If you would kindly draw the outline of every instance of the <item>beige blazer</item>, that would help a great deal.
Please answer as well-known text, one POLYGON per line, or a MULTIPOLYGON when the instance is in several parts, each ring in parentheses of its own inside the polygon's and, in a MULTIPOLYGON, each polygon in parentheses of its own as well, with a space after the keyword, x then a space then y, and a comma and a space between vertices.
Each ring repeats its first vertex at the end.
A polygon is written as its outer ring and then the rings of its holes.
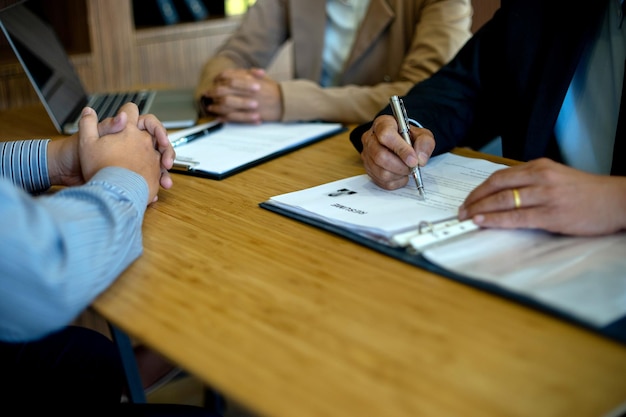
POLYGON ((315 0, 257 0, 244 17, 240 27, 204 66, 196 92, 198 100, 217 74, 227 68, 267 67, 287 40, 293 41, 293 59, 294 79, 280 82, 284 108, 283 121, 320 120, 347 123, 363 123, 370 120, 387 104, 391 94, 403 95, 416 83, 428 77, 450 60, 470 37, 472 8, 470 0, 371 0, 370 4, 345 66, 339 87, 320 87, 319 82, 322 66, 322 53, 326 20, 325 1, 315 0))

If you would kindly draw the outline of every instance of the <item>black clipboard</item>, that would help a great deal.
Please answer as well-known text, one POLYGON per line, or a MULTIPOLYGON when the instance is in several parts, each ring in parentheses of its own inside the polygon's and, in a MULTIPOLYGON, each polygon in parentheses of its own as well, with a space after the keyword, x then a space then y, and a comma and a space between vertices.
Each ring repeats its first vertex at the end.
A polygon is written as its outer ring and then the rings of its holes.
POLYGON ((626 315, 602 327, 596 326, 535 299, 497 285, 455 273, 441 267, 429 261, 418 252, 409 250, 403 247, 394 247, 371 238, 367 238, 342 227, 314 218, 300 214, 263 201, 259 206, 270 211, 315 227, 345 238, 386 255, 444 277, 507 299, 556 317, 560 319, 626 345, 626 315))
MULTIPOLYGON (((189 161, 176 161, 170 172, 216 180, 221 180, 281 156, 336 135, 347 130, 347 127, 337 123, 329 124, 329 129, 322 134, 315 134, 308 136, 304 134, 297 144, 284 147, 274 151, 268 152, 259 157, 251 159, 244 163, 235 166, 227 170, 218 172, 205 168, 199 167, 193 160, 189 161)), ((319 122, 312 123, 291 123, 291 125, 300 126, 304 129, 308 126, 315 125, 322 126, 326 124, 319 122)), ((184 145, 175 148, 178 155, 179 151, 184 152, 184 145)), ((220 127, 220 132, 228 127, 220 127)))

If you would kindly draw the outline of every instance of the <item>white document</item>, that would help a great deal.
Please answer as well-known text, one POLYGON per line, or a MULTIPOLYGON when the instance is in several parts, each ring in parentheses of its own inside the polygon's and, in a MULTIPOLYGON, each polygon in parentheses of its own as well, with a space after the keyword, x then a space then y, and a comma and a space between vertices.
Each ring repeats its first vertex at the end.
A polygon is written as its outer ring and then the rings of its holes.
MULTIPOLYGON (((227 123, 221 128, 198 139, 194 140, 176 148, 176 159, 177 167, 183 167, 187 170, 200 174, 204 173, 211 177, 220 178, 234 172, 297 148, 304 145, 339 132, 344 128, 340 123, 325 123, 311 122, 309 123, 265 123, 258 125, 227 123)), ((209 123, 180 131, 173 132, 168 135, 172 142, 195 131, 202 130, 209 123)))
MULTIPOLYGON (((434 264, 459 275, 494 284, 512 292, 521 294, 594 326, 602 327, 626 315, 626 233, 590 238, 559 236, 536 230, 508 230, 480 229, 427 247, 422 253, 423 257, 434 264)), ((267 203, 307 217, 338 226, 383 244, 391 245, 394 234, 414 230, 421 221, 434 221, 455 216, 458 207, 470 191, 493 172, 504 167, 484 160, 462 157, 450 153, 432 158, 422 170, 427 201, 420 201, 414 184, 410 182, 401 190, 387 191, 378 187, 365 175, 345 179, 304 190, 272 197, 267 203)))
POLYGON ((421 169, 426 198, 421 201, 414 183, 410 181, 404 188, 391 191, 385 190, 375 185, 367 175, 358 176, 341 180, 304 190, 272 197, 268 202, 348 229, 359 234, 380 240, 392 245, 391 239, 395 234, 416 229, 421 221, 438 221, 445 218, 456 216, 459 207, 471 190, 486 179, 489 175, 506 166, 480 159, 463 157, 449 153, 431 158, 427 165, 421 169))

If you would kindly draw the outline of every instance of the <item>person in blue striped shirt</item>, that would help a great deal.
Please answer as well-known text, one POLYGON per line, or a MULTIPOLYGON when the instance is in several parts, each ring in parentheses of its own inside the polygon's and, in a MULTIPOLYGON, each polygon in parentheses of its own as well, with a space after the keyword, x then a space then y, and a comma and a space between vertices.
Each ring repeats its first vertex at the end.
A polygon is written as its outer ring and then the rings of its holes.
POLYGON ((4 382, 0 397, 13 402, 23 398, 45 403, 49 407, 58 403, 113 405, 120 402, 123 386, 123 373, 115 347, 109 339, 94 330, 68 325, 142 253, 142 224, 146 207, 157 199, 159 188, 171 188, 172 180, 168 171, 172 166, 175 154, 162 123, 153 115, 139 116, 136 105, 128 103, 117 116, 98 123, 94 109, 83 109, 79 133, 59 140, 26 140, 0 143, 0 365, 4 382), (61 186, 59 190, 48 192, 51 186, 61 186))

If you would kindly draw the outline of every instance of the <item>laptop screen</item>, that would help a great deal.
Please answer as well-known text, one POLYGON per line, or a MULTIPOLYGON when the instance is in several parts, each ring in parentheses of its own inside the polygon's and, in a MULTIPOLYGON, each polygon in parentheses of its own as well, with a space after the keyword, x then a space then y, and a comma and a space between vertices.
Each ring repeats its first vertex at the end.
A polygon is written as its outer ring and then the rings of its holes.
POLYGON ((84 88, 54 30, 45 22, 29 10, 23 5, 16 5, 0 12, 0 25, 15 53, 46 109, 50 115, 58 130, 69 120, 74 118, 87 103, 88 98, 84 88))
POLYGON ((22 3, 27 0, 0 0, 0 11, 4 9, 20 3, 22 3))

